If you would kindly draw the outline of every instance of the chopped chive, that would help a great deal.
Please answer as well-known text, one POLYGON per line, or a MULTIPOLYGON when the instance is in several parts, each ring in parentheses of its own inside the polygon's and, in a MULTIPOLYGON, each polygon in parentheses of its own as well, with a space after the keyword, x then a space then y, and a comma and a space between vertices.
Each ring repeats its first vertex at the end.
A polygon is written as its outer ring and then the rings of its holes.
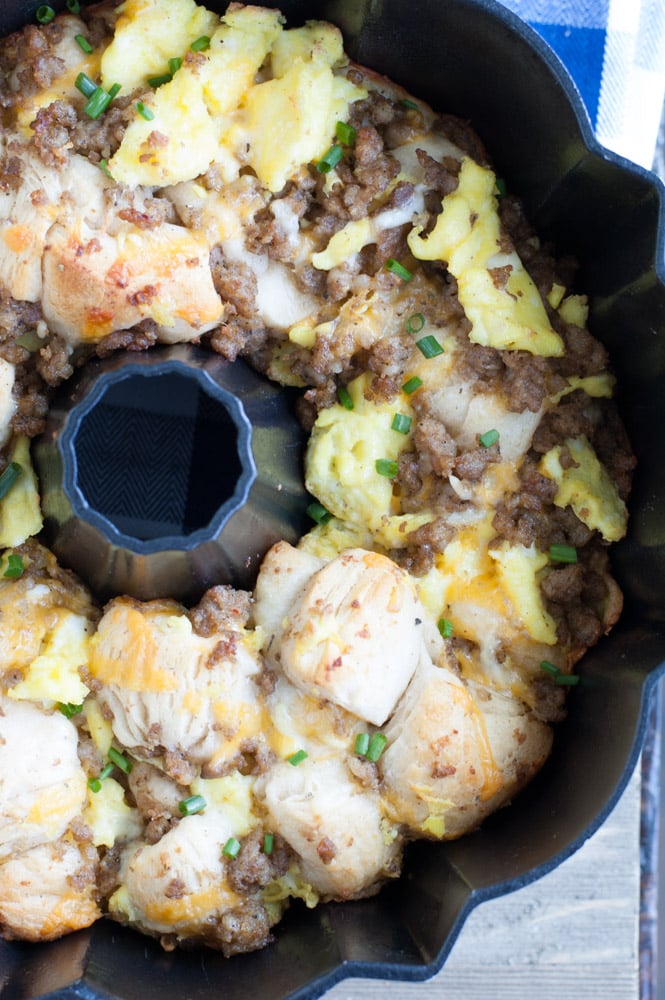
POLYGON ((336 122, 335 130, 336 136, 343 145, 349 147, 353 146, 356 140, 357 133, 355 128, 346 122, 340 121, 336 122))
POLYGON ((370 734, 365 732, 357 734, 354 744, 354 754, 365 757, 368 751, 370 743, 370 734))
POLYGON ((407 282, 411 280, 413 276, 412 272, 410 271, 394 258, 389 258, 385 264, 385 268, 389 271, 402 279, 403 281, 407 282))
POLYGON ((425 325, 425 316, 421 313, 413 313, 407 320, 405 325, 408 333, 415 334, 421 331, 425 325))
POLYGON ((264 854, 269 855, 273 854, 274 844, 274 835, 271 833, 267 833, 264 835, 262 848, 264 854))
POLYGON ((79 0, 66 0, 66 7, 69 12, 73 14, 77 14, 80 13, 80 5, 79 0))
POLYGON ((180 813, 184 816, 190 816, 200 812, 205 809, 207 804, 205 798, 201 795, 193 795, 179 802, 178 808, 180 813))
POLYGON ((211 41, 210 37, 206 35, 202 35, 190 44, 190 50, 196 52, 203 51, 207 50, 210 46, 211 41))
POLYGON ((409 99, 404 99, 402 102, 403 107, 412 110, 418 110, 418 104, 413 101, 409 99))
POLYGON ((319 160, 316 166, 317 171, 321 173, 328 173, 334 169, 339 163, 343 155, 343 149, 341 145, 336 143, 331 146, 327 151, 319 160))
POLYGON ((499 198, 505 197, 507 193, 507 189, 505 181, 501 178, 496 178, 496 193, 499 198))
POLYGON ((57 705, 58 710, 67 718, 70 719, 81 712, 83 708, 83 704, 66 703, 58 702, 57 705))
POLYGON ((75 79, 75 87, 86 97, 91 97, 97 89, 97 86, 89 76, 83 72, 80 72, 75 79))
POLYGON ((169 71, 172 76, 181 68, 182 64, 182 57, 171 57, 168 61, 169 71))
POLYGON ((551 561, 565 563, 577 563, 577 552, 574 546, 563 544, 551 544, 549 550, 549 557, 551 561))
POLYGON ((94 793, 98 793, 101 789, 102 785, 99 778, 88 778, 87 785, 90 790, 94 793))
POLYGON ((45 4, 38 7, 35 16, 38 23, 43 24, 49 24, 55 17, 55 10, 49 5, 45 4))
POLYGON ((395 478, 398 472, 398 461, 382 458, 375 461, 375 468, 377 473, 388 478, 395 478))
POLYGON ((300 749, 287 758, 288 761, 291 765, 296 766, 298 765, 308 757, 307 753, 304 749, 300 749))
POLYGON ((22 347, 31 353, 33 353, 42 347, 43 341, 40 337, 35 329, 29 330, 16 339, 16 344, 22 347))
POLYGON ((390 428, 400 433, 405 435, 409 432, 412 423, 412 419, 410 416, 400 413, 394 413, 390 428))
POLYGON ((75 40, 81 49, 84 53, 89 54, 93 52, 93 47, 85 37, 84 35, 78 34, 74 36, 75 40))
POLYGON ((230 837, 225 844, 222 850, 223 855, 230 858, 235 858, 239 854, 241 847, 240 843, 236 837, 230 837))
POLYGON ((101 159, 99 162, 99 167, 102 171, 110 180, 114 180, 113 176, 110 171, 108 167, 108 161, 105 159, 101 159))
POLYGON ((454 630, 453 623, 449 620, 445 618, 438 619, 437 626, 439 631, 442 637, 445 639, 451 638, 453 634, 454 630))
POLYGON ((149 78, 147 82, 151 88, 155 89, 166 83, 170 82, 172 79, 172 74, 168 73, 163 74, 159 75, 149 78))
POLYGON ((100 781, 103 781, 111 775, 113 771, 113 763, 107 763, 98 776, 100 781))
POLYGON ((318 524, 325 524, 334 516, 321 504, 317 501, 313 501, 306 509, 307 515, 318 524))
POLYGON ((479 436, 479 442, 482 447, 489 448, 498 441, 500 436, 499 431, 495 429, 492 429, 479 436))
POLYGON ((102 87, 97 87, 84 106, 83 110, 92 120, 97 120, 110 105, 112 98, 102 87))
POLYGON ((387 743, 387 738, 384 734, 379 732, 372 735, 371 740, 370 738, 368 749, 365 755, 368 760, 374 763, 378 761, 387 743))
POLYGON ((145 120, 150 121, 155 118, 154 112, 140 100, 136 105, 136 110, 145 120))
POLYGON ((108 94, 111 100, 113 100, 121 90, 121 84, 116 82, 109 89, 108 94))
POLYGON ((11 553, 8 555, 7 566, 3 574, 5 578, 19 579, 23 574, 24 570, 24 565, 22 557, 15 553, 11 553))
POLYGON ((432 335, 425 336, 416 342, 416 345, 426 359, 430 359, 444 353, 444 349, 439 342, 436 337, 432 335))
POLYGON ((115 748, 111 746, 108 751, 108 756, 109 760, 125 773, 130 773, 132 769, 132 762, 123 754, 115 748))
POLYGON ((552 678, 555 684, 562 686, 576 686, 580 679, 578 675, 564 673, 554 664, 545 660, 540 662, 540 669, 549 674, 552 678))
POLYGON ((354 410, 354 404, 351 396, 347 388, 343 386, 340 386, 337 391, 338 400, 343 407, 348 410, 354 410))
POLYGON ((423 385, 422 380, 417 376, 412 376, 403 384, 402 389, 405 394, 410 395, 423 385))
POLYGON ((15 462, 10 462, 0 476, 0 499, 4 498, 11 488, 19 478, 22 472, 21 466, 15 462))

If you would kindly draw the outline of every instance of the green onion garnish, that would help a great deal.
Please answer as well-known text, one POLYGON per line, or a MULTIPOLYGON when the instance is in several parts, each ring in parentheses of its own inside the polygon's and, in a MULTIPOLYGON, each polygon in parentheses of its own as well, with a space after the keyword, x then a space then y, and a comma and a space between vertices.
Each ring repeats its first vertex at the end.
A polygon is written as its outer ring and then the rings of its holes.
POLYGON ((240 843, 236 837, 230 837, 225 844, 222 851, 222 854, 230 858, 236 858, 241 848, 240 843))
POLYGON ((81 712, 83 708, 83 704, 65 703, 58 702, 57 705, 58 710, 67 718, 70 719, 81 712))
POLYGON ((496 178, 496 193, 499 198, 505 197, 507 193, 507 189, 505 181, 500 178, 496 178))
POLYGON ((274 845, 274 835, 271 833, 265 833, 263 840, 263 845, 262 849, 264 854, 269 855, 273 853, 274 845))
POLYGON ((10 462, 0 476, 0 499, 4 498, 11 488, 19 478, 22 472, 21 466, 15 462, 10 462))
POLYGON ((202 35, 191 43, 190 47, 191 51, 198 52, 207 50, 210 46, 211 41, 210 37, 206 35, 202 35))
POLYGON ((540 669, 549 674, 552 678, 555 684, 562 686, 575 686, 579 683, 580 679, 578 675, 564 673, 554 664, 545 660, 540 662, 540 669))
POLYGON ((409 99, 404 99, 402 102, 403 107, 413 110, 417 110, 418 106, 415 102, 409 99))
POLYGON ((193 795, 179 802, 178 808, 180 813, 184 816, 190 816, 200 812, 205 809, 207 804, 205 798, 201 795, 193 795))
POLYGON ((554 679, 555 683, 560 686, 575 686, 579 683, 580 679, 578 675, 559 673, 554 679))
POLYGON ((423 385, 422 381, 419 376, 414 376, 410 378, 403 384, 402 389, 405 394, 410 395, 423 385))
POLYGON ((33 353, 42 347, 43 342, 42 337, 41 339, 35 329, 29 330, 16 339, 16 344, 33 353))
POLYGON ((98 776, 100 781, 104 780, 112 774, 113 770, 113 763, 107 763, 98 776))
POLYGON ((83 110, 92 120, 97 120, 108 107, 112 100, 110 93, 108 93, 101 87, 97 87, 84 106, 83 110))
POLYGON ((147 106, 143 102, 139 101, 136 105, 136 110, 144 119, 148 121, 153 120, 155 116, 153 111, 147 106))
POLYGON ((155 89, 166 83, 170 82, 172 79, 172 74, 168 73, 167 73, 149 78, 147 82, 151 88, 155 89))
POLYGON ((439 631, 442 637, 445 639, 451 638, 453 634, 454 630, 453 625, 451 621, 445 618, 438 619, 437 626, 439 631))
POLYGON ((489 448, 499 440, 500 435, 498 430, 492 429, 480 435, 479 440, 480 445, 485 448, 489 448))
POLYGON ((387 737, 382 733, 374 733, 370 739, 368 749, 365 755, 368 760, 372 762, 377 762, 379 759, 387 743, 387 737))
POLYGON ((94 793, 98 793, 101 789, 102 786, 99 778, 89 778, 87 782, 88 788, 94 793))
POLYGON ((415 334, 421 331, 425 325, 425 316, 421 313, 414 313, 406 320, 406 329, 408 333, 415 334))
POLYGON ((116 82, 109 89, 108 94, 111 100, 112 101, 117 95, 121 89, 121 84, 116 82))
POLYGON ((365 732, 357 734, 354 744, 354 753, 360 756, 366 757, 370 743, 370 734, 365 732))
POLYGON ((321 504, 317 501, 313 501, 306 509, 307 515, 318 524, 325 524, 334 516, 321 504))
POLYGON ((308 757, 307 753, 304 749, 300 749, 287 758, 288 761, 291 765, 296 766, 298 765, 308 757))
POLYGON ((343 154, 343 147, 339 144, 333 144, 319 160, 316 167, 317 171, 321 173, 328 173, 336 167, 342 158, 343 154))
POLYGON ((84 53, 89 54, 93 52, 93 47, 85 37, 84 35, 78 34, 74 36, 75 40, 81 49, 84 53))
POLYGON ((79 0, 66 0, 66 7, 69 12, 73 14, 77 14, 80 13, 80 5, 79 0))
POLYGON ((549 550, 549 557, 551 561, 565 563, 577 563, 577 552, 574 546, 563 544, 551 544, 549 550))
POLYGON ((343 386, 340 386, 337 391, 337 395, 340 403, 346 410, 354 410, 354 404, 351 396, 347 388, 343 386))
POLYGON ((338 121, 336 124, 335 129, 336 136, 343 145, 349 147, 354 145, 357 136, 356 129, 352 126, 342 121, 338 121))
POLYGON ((430 359, 444 353, 444 349, 439 342, 436 337, 432 335, 425 336, 416 342, 416 345, 423 355, 425 357, 430 359))
POLYGON ((100 159, 98 166, 102 171, 110 180, 114 180, 113 176, 110 171, 108 167, 108 161, 105 159, 100 159))
POLYGON ((395 478, 398 472, 398 461, 382 458, 375 461, 375 468, 377 473, 388 478, 395 478))
POLYGON ((173 75, 179 70, 182 65, 182 57, 172 57, 168 59, 169 72, 173 75))
POLYGON ((394 413, 390 428, 400 433, 406 435, 410 430, 412 422, 412 418, 407 415, 399 413, 394 413))
POLYGON ((21 577, 24 571, 24 565, 22 557, 20 555, 13 553, 8 554, 7 566, 3 574, 4 578, 11 578, 16 579, 21 577))
POLYGON ((97 86, 91 78, 81 71, 75 79, 75 86, 85 97, 89 97, 97 91, 97 86))
POLYGON ((44 5, 38 6, 35 16, 39 24, 49 24, 55 17, 55 10, 49 5, 44 5))
POLYGON ((132 762, 119 751, 111 746, 108 751, 108 756, 109 760, 125 773, 129 774, 132 769, 132 762))
POLYGON ((411 280, 413 276, 412 272, 410 271, 394 258, 389 258, 385 264, 386 269, 406 282, 411 280))

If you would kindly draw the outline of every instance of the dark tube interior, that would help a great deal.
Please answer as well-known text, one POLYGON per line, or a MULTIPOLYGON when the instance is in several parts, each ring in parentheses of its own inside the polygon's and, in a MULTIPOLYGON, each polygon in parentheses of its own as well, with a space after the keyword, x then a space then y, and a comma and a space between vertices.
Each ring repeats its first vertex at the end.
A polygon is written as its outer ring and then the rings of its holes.
POLYGON ((184 373, 137 373, 109 386, 82 419, 73 443, 76 457, 77 485, 86 503, 127 536, 142 541, 164 537, 187 536, 208 525, 219 508, 232 496, 241 472, 237 427, 222 401, 207 393, 196 378, 184 373))

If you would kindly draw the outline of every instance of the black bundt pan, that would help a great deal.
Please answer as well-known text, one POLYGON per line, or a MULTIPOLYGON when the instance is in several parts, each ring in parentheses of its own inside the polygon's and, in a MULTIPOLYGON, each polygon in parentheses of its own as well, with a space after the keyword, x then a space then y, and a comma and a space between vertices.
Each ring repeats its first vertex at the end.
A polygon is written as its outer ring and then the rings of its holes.
MULTIPOLYGON (((295 906, 276 930, 276 943, 262 952, 226 960, 215 952, 165 953, 150 940, 102 920, 90 930, 49 945, 1 944, 0 991, 3 999, 35 996, 172 1000, 314 998, 348 975, 423 981, 441 968, 468 913, 480 902, 523 886, 557 866, 586 840, 611 811, 634 768, 646 728, 649 703, 665 660, 665 190, 654 176, 607 152, 595 142, 580 98, 555 56, 527 26, 491 0, 318 0, 294 0, 280 5, 292 25, 314 17, 331 19, 343 29, 351 58, 390 76, 439 108, 468 118, 483 137, 508 188, 520 195, 536 228, 564 254, 574 253, 580 261, 579 288, 591 295, 591 328, 608 346, 619 381, 620 405, 639 459, 629 537, 615 548, 614 568, 626 595, 626 611, 617 629, 582 661, 582 683, 571 693, 568 720, 557 729, 554 751, 545 769, 515 803, 492 817, 479 832, 449 844, 416 843, 407 853, 405 876, 371 900, 304 911, 295 906)), ((4 34, 33 18, 36 2, 5 0, 0 11, 0 30, 4 34)))

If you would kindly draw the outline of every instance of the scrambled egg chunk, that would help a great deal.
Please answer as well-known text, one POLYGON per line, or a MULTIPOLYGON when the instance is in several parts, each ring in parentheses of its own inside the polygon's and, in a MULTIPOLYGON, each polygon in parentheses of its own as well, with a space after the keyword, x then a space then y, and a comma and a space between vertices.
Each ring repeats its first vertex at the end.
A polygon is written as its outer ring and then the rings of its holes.
POLYGON ((553 502, 560 507, 571 506, 578 518, 590 528, 598 530, 606 541, 617 541, 624 536, 627 525, 627 512, 625 504, 619 495, 615 484, 604 467, 600 462, 586 437, 582 436, 574 439, 566 439, 564 446, 557 446, 544 455, 540 465, 541 472, 556 481, 558 489, 553 502), (572 464, 562 464, 562 451, 565 447, 572 458, 572 464))
POLYGON ((317 160, 327 149, 337 121, 347 119, 349 104, 367 92, 332 71, 345 62, 340 33, 331 26, 310 21, 304 28, 283 31, 281 13, 251 6, 228 10, 219 23, 212 14, 188 0, 178 0, 165 18, 161 7, 152 0, 126 0, 113 41, 102 58, 102 80, 121 83, 128 91, 147 86, 151 79, 166 73, 166 81, 144 99, 142 113, 137 112, 108 168, 117 182, 166 186, 195 178, 216 163, 228 181, 237 176, 243 164, 249 164, 269 191, 278 192, 302 165, 317 160), (192 54, 188 46, 202 36, 209 36, 209 44, 192 54), (272 79, 260 79, 258 75, 266 60, 272 69, 272 79), (169 58, 179 60, 174 72, 169 72, 169 58))
POLYGON ((495 198, 496 178, 492 171, 479 165, 469 158, 465 158, 460 171, 458 188, 444 198, 442 210, 431 233, 423 238, 422 227, 416 226, 408 236, 409 247, 416 258, 423 260, 443 260, 458 281, 460 300, 472 325, 470 339, 475 343, 500 349, 523 350, 542 356, 555 356, 563 354, 563 342, 551 326, 538 290, 516 253, 506 254, 501 252, 500 227, 495 198))

